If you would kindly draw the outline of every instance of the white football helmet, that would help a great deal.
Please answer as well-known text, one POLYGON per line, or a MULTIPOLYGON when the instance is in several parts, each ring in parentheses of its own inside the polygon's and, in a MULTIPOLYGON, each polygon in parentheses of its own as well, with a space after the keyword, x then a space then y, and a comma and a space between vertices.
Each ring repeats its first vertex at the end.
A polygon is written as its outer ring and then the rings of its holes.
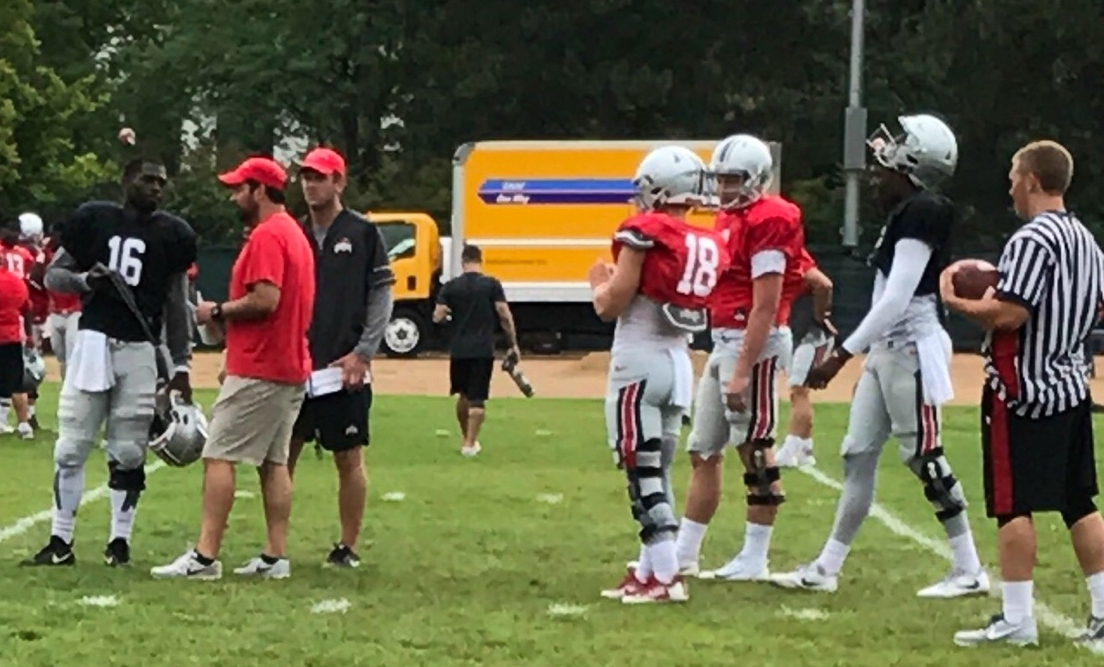
POLYGON ((745 207, 758 200, 770 184, 772 173, 773 162, 769 146, 761 140, 745 133, 731 136, 721 141, 714 151, 709 168, 710 176, 716 180, 717 203, 719 208, 728 210, 745 207), (727 176, 741 176, 744 182, 733 192, 725 192, 720 183, 720 179, 727 176))
POLYGON ((706 177, 705 163, 692 150, 678 146, 663 146, 652 151, 641 161, 633 180, 633 186, 636 191, 633 201, 640 210, 650 211, 665 205, 702 206, 705 202, 704 182, 706 177))
POLYGON ((184 467, 200 459, 207 439, 208 431, 208 424, 201 405, 194 403, 185 403, 176 392, 163 391, 158 393, 155 417, 150 428, 150 436, 149 449, 169 465, 177 467, 184 467))
POLYGON ((926 114, 899 117, 898 122, 903 132, 895 135, 883 124, 867 139, 867 145, 872 149, 874 159, 883 167, 906 174, 917 187, 928 189, 936 187, 955 173, 958 157, 957 141, 953 132, 942 120, 926 114))
POLYGON ((38 387, 44 380, 46 373, 46 367, 45 362, 42 356, 37 350, 24 348, 24 375, 23 379, 25 388, 29 389, 38 387))
POLYGON ((20 231, 23 238, 36 242, 40 242, 44 235, 44 223, 40 216, 32 212, 26 212, 19 216, 20 231))

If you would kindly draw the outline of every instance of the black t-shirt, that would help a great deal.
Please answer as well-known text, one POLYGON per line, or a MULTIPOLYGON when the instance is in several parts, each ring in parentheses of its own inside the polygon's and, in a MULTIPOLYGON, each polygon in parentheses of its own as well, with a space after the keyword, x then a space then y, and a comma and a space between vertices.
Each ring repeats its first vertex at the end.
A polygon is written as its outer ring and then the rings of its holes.
POLYGON ((948 198, 928 191, 921 191, 897 205, 891 212, 869 259, 869 264, 886 276, 890 273, 897 242, 903 239, 917 239, 928 245, 933 250, 914 295, 921 296, 939 293, 939 275, 950 262, 950 236, 956 217, 955 207, 948 198))
POLYGON ((789 324, 795 346, 800 343, 803 338, 816 327, 814 297, 809 294, 802 294, 792 305, 790 320, 789 324))
MULTIPOLYGON (((118 273, 129 288, 150 331, 158 335, 162 328, 162 317, 171 276, 185 272, 197 257, 196 236, 192 228, 182 219, 163 211, 157 211, 147 218, 140 219, 135 214, 112 202, 95 201, 83 204, 62 226, 60 244, 74 259, 79 271, 85 272, 98 262, 118 273)), ((97 331, 117 340, 135 342, 148 340, 140 325, 122 300, 107 290, 86 295, 78 328, 97 331)))
POLYGON ((498 319, 496 303, 506 301, 503 287, 497 279, 478 272, 466 272, 445 284, 437 296, 437 303, 447 305, 451 312, 451 331, 450 354, 451 358, 494 358, 495 330, 498 319))
POLYGON ((378 227, 357 213, 344 209, 335 218, 326 232, 320 247, 308 216, 299 220, 315 253, 316 291, 312 320, 308 336, 314 368, 319 370, 352 351, 359 342, 366 323, 368 292, 395 283, 395 277, 390 264, 385 243, 378 227))

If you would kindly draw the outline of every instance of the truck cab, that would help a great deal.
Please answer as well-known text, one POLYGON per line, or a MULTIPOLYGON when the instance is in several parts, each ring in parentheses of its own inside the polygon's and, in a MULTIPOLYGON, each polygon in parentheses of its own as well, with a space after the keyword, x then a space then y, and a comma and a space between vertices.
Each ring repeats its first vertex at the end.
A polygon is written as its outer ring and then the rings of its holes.
POLYGON ((396 280, 394 287, 394 311, 385 333, 383 342, 384 352, 390 356, 411 356, 432 343, 436 336, 432 318, 432 308, 442 282, 442 263, 448 249, 443 244, 436 221, 426 213, 406 212, 371 212, 366 215, 381 231, 396 280))

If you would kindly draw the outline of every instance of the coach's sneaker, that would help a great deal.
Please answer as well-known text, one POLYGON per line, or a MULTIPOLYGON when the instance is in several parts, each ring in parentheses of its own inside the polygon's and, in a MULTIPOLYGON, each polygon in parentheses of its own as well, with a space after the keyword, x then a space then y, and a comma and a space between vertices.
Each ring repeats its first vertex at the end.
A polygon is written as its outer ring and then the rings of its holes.
POLYGON ((105 549, 104 556, 105 564, 112 567, 121 566, 126 566, 130 564, 130 551, 128 541, 122 538, 115 538, 108 543, 105 549))
POLYGON ((941 581, 918 592, 916 596, 924 598, 942 598, 947 599, 975 595, 986 595, 990 590, 990 583, 987 573, 983 568, 974 573, 969 573, 959 570, 954 570, 941 581))
POLYGON ((327 557, 327 564, 332 566, 350 568, 356 568, 360 566, 361 562, 360 557, 349 547, 341 543, 337 543, 327 557))
POLYGON ((61 538, 57 536, 51 536, 48 544, 33 556, 20 562, 24 566, 71 566, 75 564, 75 555, 72 550, 72 543, 67 543, 61 538))
POLYGON ((198 556, 194 550, 189 550, 170 564, 151 568, 150 573, 155 578, 182 578, 202 580, 219 580, 222 575, 222 566, 220 561, 214 560, 207 564, 200 562, 198 556))
POLYGON ((462 446, 461 451, 462 455, 466 457, 473 457, 477 455, 481 452, 481 444, 477 441, 470 447, 466 445, 462 446))
POLYGON ((800 589, 821 592, 835 592, 838 587, 838 576, 827 574, 817 563, 811 563, 800 567, 793 572, 771 575, 770 582, 777 586, 788 589, 800 589))
POLYGON ((987 643, 1006 643, 1018 646, 1038 645, 1038 632, 1035 617, 1025 617, 1019 624, 1013 624, 1006 621, 1003 614, 999 614, 992 617, 988 625, 983 629, 961 631, 954 634, 954 643, 959 646, 969 647, 987 643))
POLYGON ((1092 643, 1104 641, 1104 618, 1100 618, 1090 615, 1085 631, 1074 640, 1079 643, 1092 643))
POLYGON ((599 593, 603 598, 620 600, 629 595, 635 595, 641 593, 646 584, 639 581, 636 575, 636 566, 630 566, 625 576, 617 587, 603 590, 599 593))
POLYGON ((712 579, 724 581, 765 581, 769 579, 770 575, 767 563, 754 563, 741 554, 740 554, 718 569, 710 571, 701 571, 698 576, 702 579, 712 579))
POLYGON ((9 435, 15 433, 15 428, 6 423, 0 423, 0 435, 9 435))
POLYGON ((649 582, 643 585, 638 589, 621 597, 621 603, 626 604, 654 604, 687 602, 689 598, 688 589, 681 576, 677 576, 668 584, 664 584, 653 576, 649 582))
POLYGON ((20 422, 17 427, 18 434, 22 439, 27 440, 34 439, 34 430, 30 424, 26 422, 20 422))
POLYGON ((286 558, 274 558, 262 554, 247 562, 244 566, 235 569, 234 573, 238 575, 259 577, 269 579, 284 579, 290 577, 290 561, 286 558))

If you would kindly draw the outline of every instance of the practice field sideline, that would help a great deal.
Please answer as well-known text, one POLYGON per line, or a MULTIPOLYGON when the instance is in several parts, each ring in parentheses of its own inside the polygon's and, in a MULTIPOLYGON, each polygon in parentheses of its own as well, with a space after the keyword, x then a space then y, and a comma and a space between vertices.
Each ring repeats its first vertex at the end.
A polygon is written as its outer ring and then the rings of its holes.
MULTIPOLYGON (((152 472, 137 522, 132 569, 114 571, 99 564, 110 516, 102 495, 81 508, 76 535, 77 567, 60 571, 26 570, 14 566, 47 536, 50 496, 52 433, 43 432, 35 443, 0 437, 0 455, 16 474, 0 478, 0 560, 10 563, 0 604, 0 664, 16 667, 55 667, 60 661, 126 665, 386 665, 730 665, 736 660, 774 666, 894 664, 971 667, 992 656, 1007 667, 1098 664, 1104 658, 1074 647, 1041 620, 1045 650, 959 649, 950 642, 953 631, 980 623, 1000 607, 995 599, 923 601, 914 592, 944 575, 950 564, 936 552, 943 538, 918 484, 889 451, 883 462, 878 500, 883 511, 864 526, 835 595, 782 591, 764 584, 692 583, 688 606, 632 609, 597 597, 598 590, 617 581, 637 548, 623 483, 605 446, 601 404, 594 400, 509 399, 493 403, 483 440, 485 452, 471 461, 460 456, 448 399, 382 395, 373 410, 372 485, 363 568, 352 572, 328 570, 321 563, 337 531, 333 464, 307 453, 298 476, 291 539, 292 578, 283 582, 237 581, 228 570, 255 554, 263 537, 258 484, 250 470, 239 473, 240 492, 223 556, 227 574, 221 582, 152 581, 147 568, 171 560, 195 538, 199 519, 200 467, 152 472)), ((823 406, 818 414, 820 474, 786 473, 788 496, 772 546, 772 569, 789 568, 816 556, 829 530, 837 494, 830 484, 839 477, 835 453, 847 419, 844 406, 823 406)), ((1041 518, 1038 596, 1059 624, 1079 625, 1087 615, 1087 596, 1059 518, 1041 518)), ((996 562, 995 527, 980 516, 980 468, 975 409, 951 408, 945 430, 948 453, 974 504, 970 511, 984 562, 996 562)), ((743 490, 730 470, 727 499, 705 545, 704 565, 720 565, 742 539, 743 490)), ((40 410, 49 429, 56 403, 56 384, 45 386, 40 410)), ((92 491, 106 480, 106 468, 97 452, 87 473, 92 491)), ((675 475, 680 496, 685 493, 688 469, 680 457, 675 475)), ((203 391, 198 398, 209 406, 214 392, 203 391)))

